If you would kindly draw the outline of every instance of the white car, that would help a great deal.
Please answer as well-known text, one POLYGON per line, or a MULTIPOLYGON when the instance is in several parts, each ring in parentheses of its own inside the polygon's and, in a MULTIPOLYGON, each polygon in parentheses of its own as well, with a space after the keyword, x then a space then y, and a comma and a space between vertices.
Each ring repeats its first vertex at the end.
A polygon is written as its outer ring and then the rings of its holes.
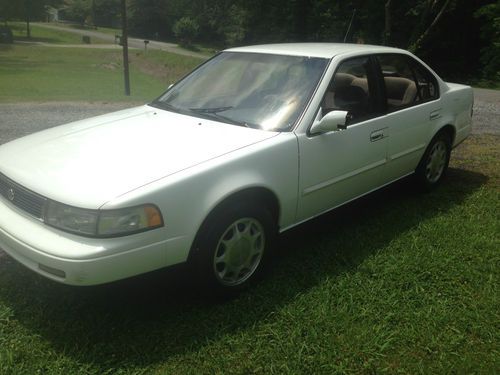
POLYGON ((443 82, 423 61, 403 50, 377 46, 341 44, 275 44, 228 49, 210 59, 171 87, 160 97, 150 104, 56 127, 15 140, 0 147, 0 248, 29 268, 50 279, 73 285, 101 284, 188 261, 193 276, 217 291, 230 292, 239 290, 257 278, 272 250, 272 240, 277 234, 410 174, 425 188, 431 188, 440 182, 447 168, 451 150, 470 134, 473 97, 471 87, 443 82))

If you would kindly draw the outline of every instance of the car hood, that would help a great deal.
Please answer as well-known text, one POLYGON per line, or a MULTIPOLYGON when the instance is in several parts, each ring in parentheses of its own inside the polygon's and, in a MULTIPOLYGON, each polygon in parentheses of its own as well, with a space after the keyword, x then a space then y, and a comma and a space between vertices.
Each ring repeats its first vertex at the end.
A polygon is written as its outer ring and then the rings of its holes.
POLYGON ((233 151, 274 136, 278 133, 269 132, 201 119, 153 108, 149 106, 142 106, 52 128, 8 143, 0 147, 0 171, 14 181, 39 194, 64 203, 85 208, 97 208, 116 197, 154 181, 233 151))

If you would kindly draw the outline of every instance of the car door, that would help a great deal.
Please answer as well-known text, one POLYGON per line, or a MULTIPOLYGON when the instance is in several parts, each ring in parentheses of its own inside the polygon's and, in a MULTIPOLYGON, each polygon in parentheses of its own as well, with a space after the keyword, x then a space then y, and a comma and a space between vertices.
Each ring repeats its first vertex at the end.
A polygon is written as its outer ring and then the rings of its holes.
POLYGON ((441 110, 438 85, 436 78, 421 64, 409 56, 401 54, 381 54, 376 56, 385 100, 386 114, 385 118, 387 142, 387 150, 388 162, 386 170, 386 179, 390 181, 411 173, 415 170, 424 152, 430 137, 433 122, 439 118, 441 110))
POLYGON ((378 103, 378 92, 375 66, 370 56, 349 59, 340 63, 324 96, 317 114, 318 119, 333 110, 348 111, 349 120, 345 130, 338 130, 320 134, 297 134, 298 141, 300 170, 297 215, 297 221, 305 220, 339 205, 379 187, 383 180, 383 171, 386 161, 386 124, 380 116, 380 109, 378 103))

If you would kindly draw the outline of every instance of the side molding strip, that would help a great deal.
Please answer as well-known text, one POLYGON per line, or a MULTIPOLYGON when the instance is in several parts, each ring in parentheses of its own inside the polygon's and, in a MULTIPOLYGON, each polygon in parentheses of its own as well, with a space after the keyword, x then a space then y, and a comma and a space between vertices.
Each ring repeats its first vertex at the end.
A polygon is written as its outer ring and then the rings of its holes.
POLYGON ((363 167, 345 174, 326 181, 320 183, 309 187, 304 189, 302 195, 304 196, 316 191, 327 187, 367 171, 378 167, 385 164, 387 161, 387 159, 383 159, 381 160, 363 167))

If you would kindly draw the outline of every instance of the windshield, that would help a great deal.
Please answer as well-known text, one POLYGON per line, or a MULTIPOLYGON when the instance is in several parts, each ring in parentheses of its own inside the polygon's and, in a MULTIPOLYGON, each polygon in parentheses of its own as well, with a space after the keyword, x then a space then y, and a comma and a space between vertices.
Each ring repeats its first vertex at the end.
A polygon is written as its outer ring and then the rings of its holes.
POLYGON ((290 131, 306 106, 328 63, 327 59, 298 56, 290 56, 250 53, 225 52, 216 56, 184 78, 153 103, 152 105, 172 111, 238 125, 276 131, 290 131))

